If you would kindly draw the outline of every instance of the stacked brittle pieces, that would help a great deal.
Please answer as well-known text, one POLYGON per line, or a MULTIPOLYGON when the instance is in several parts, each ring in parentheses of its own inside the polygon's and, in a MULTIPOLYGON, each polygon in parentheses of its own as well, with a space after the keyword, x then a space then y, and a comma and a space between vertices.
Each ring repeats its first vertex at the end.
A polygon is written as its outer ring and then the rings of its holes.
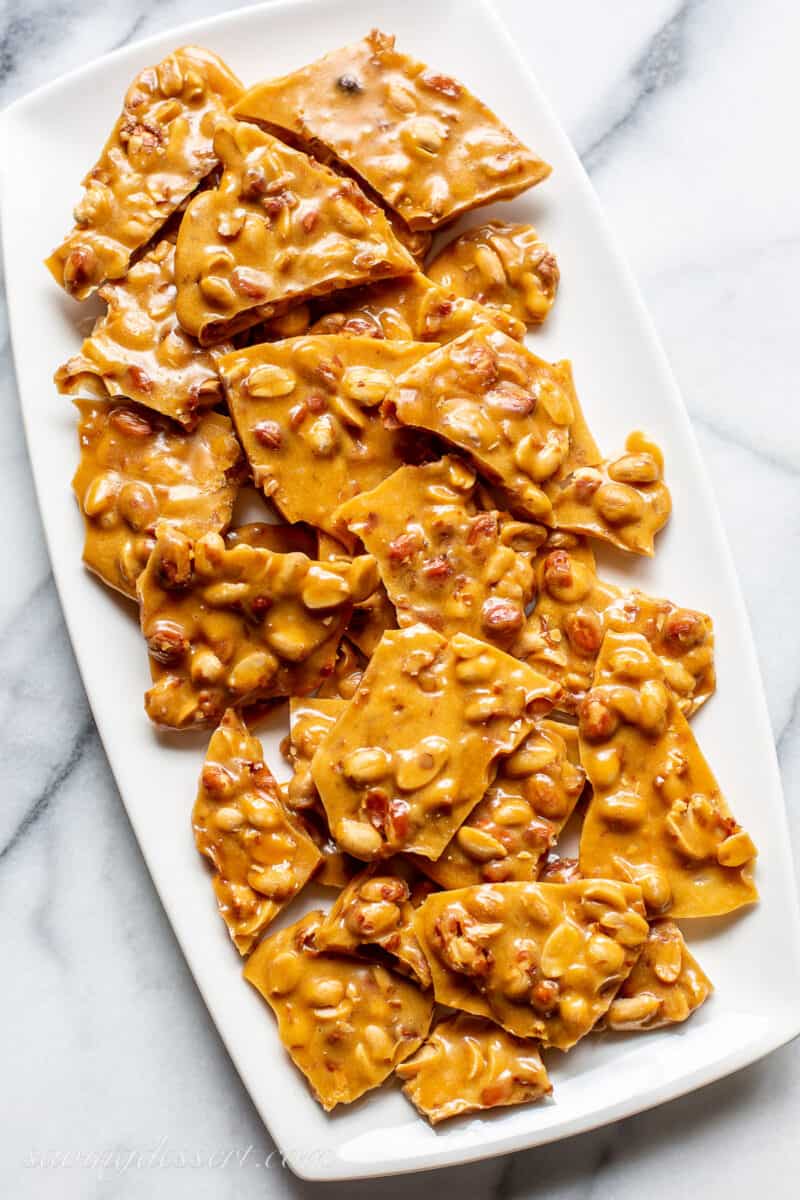
POLYGON ((433 237, 475 207, 511 198, 544 180, 551 170, 460 82, 399 52, 392 37, 377 32, 248 92, 212 52, 186 46, 137 76, 76 208, 74 228, 46 265, 76 300, 96 292, 108 307, 80 348, 55 374, 59 390, 77 398, 81 458, 73 483, 85 524, 85 564, 106 584, 136 602, 152 675, 144 709, 157 727, 212 731, 191 819, 197 847, 208 862, 217 906, 252 983, 274 1011, 287 1050, 325 1109, 353 1101, 397 1073, 411 1102, 431 1121, 550 1096, 542 1051, 567 1051, 593 1030, 636 1031, 684 1021, 713 990, 675 921, 726 914, 755 900, 753 842, 735 820, 686 721, 715 691, 713 625, 706 614, 600 577, 592 541, 648 557, 672 510, 660 449, 638 432, 611 456, 597 448, 567 360, 550 363, 523 344, 557 301, 559 263, 535 228, 491 217, 432 247, 433 237), (255 731, 265 704, 289 698, 288 783, 277 783, 255 731), (333 903, 287 926, 282 913, 309 883, 335 890, 333 903), (264 520, 236 523, 236 501, 243 484, 255 487, 264 520), (565 851, 564 830, 580 824, 578 857, 565 851))

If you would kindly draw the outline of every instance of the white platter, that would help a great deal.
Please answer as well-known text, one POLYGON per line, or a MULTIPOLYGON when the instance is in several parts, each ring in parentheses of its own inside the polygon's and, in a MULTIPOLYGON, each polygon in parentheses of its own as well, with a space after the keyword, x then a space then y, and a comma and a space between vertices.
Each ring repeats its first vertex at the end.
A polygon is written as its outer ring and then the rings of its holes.
MULTIPOLYGON (((507 34, 483 0, 374 0, 366 14, 360 0, 293 0, 227 14, 121 50, 34 93, 4 112, 0 125, 3 236, 14 355, 30 454, 56 581, 79 665, 103 743, 153 879, 205 1001, 251 1096, 292 1170, 309 1179, 339 1179, 395 1173, 464 1162, 553 1141, 659 1104, 739 1069, 789 1040, 800 1031, 800 928, 780 781, 751 634, 710 486, 680 397, 629 272, 613 244, 582 166, 507 34), (547 1055, 555 1090, 553 1101, 428 1128, 392 1084, 333 1117, 319 1110, 279 1044, 271 1014, 241 978, 241 965, 217 916, 207 872, 192 843, 189 816, 206 738, 195 735, 158 736, 145 719, 141 699, 150 677, 132 607, 116 601, 81 568, 82 525, 68 485, 76 459, 75 422, 71 403, 55 394, 51 373, 77 348, 86 313, 56 289, 41 261, 67 230, 80 182, 118 112, 123 91, 136 72, 177 45, 193 40, 219 52, 247 83, 282 73, 365 33, 372 24, 397 34, 400 47, 464 80, 555 168, 551 180, 501 210, 534 223, 559 256, 563 287, 546 328, 529 341, 545 357, 571 357, 585 412, 602 446, 615 451, 631 428, 643 428, 664 447, 675 513, 651 564, 604 558, 604 570, 715 616, 719 691, 695 720, 695 729, 736 814, 760 846, 758 878, 762 902, 750 912, 723 921, 683 923, 688 939, 718 990, 686 1026, 651 1034, 587 1039, 569 1056, 547 1055)), ((285 727, 260 731, 268 760, 281 778, 287 773, 277 747, 285 727)), ((305 897, 290 910, 293 921, 310 902, 305 897)))

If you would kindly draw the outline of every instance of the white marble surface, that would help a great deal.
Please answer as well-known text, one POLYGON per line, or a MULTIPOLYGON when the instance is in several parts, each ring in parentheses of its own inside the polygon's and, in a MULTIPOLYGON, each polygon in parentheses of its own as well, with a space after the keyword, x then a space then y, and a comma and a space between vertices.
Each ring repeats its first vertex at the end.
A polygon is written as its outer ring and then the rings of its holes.
MULTIPOLYGON (((69 646, 48 567, 26 457, 4 324, 0 354, 4 424, 0 456, 6 571, 0 597, 2 743, 0 757, 0 1012, 3 1112, 0 1128, 0 1193, 12 1197, 238 1198, 322 1195, 384 1200, 434 1188, 442 1198, 667 1199, 678 1189, 706 1197, 739 1200, 764 1191, 775 1200, 799 1194, 800 1048, 789 1047, 735 1077, 627 1122, 544 1149, 433 1175, 324 1188, 296 1180, 281 1166, 206 1014, 153 891, 99 745, 69 646)), ((798 7, 792 0, 623 0, 601 5, 589 0, 496 0, 570 132, 636 272, 687 400, 722 507, 757 639, 797 850, 800 825, 792 807, 800 779, 800 624, 796 616, 800 519, 796 277, 800 266, 799 170, 796 148, 798 7)), ((0 5, 0 104, 131 38, 230 7, 221 0, 75 0, 4 0, 0 5)))

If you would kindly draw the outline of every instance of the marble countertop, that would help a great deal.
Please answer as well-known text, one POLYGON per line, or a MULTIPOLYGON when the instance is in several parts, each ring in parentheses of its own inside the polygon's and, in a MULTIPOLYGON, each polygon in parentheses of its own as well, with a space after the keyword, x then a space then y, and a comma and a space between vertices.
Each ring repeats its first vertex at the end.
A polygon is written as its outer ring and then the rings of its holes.
MULTIPOLYGON (((313 1195, 384 1200, 434 1188, 442 1200, 480 1198, 666 1200, 681 1187, 703 1197, 743 1200, 766 1189, 772 1200, 797 1196, 800 1046, 790 1046, 731 1078, 636 1118, 550 1147, 430 1175, 327 1187, 303 1183, 283 1169, 207 1015, 151 885, 100 747, 68 641, 48 565, 25 451, 4 317, 0 314, 0 373, 5 419, 0 475, 7 572, 0 599, 2 745, 0 749, 0 921, 4 1112, 0 1136, 0 1191, 16 1200, 43 1197, 277 1198, 313 1195)), ((800 585, 800 421, 797 417, 796 282, 800 256, 796 139, 798 6, 791 0, 625 0, 602 5, 585 0, 495 0, 567 127, 633 266, 682 388, 716 490, 753 621, 797 849, 800 823, 792 802, 800 782, 800 631, 793 580, 800 585)), ((124 42, 229 7, 223 0, 75 0, 4 0, 0 5, 0 104, 124 42)))

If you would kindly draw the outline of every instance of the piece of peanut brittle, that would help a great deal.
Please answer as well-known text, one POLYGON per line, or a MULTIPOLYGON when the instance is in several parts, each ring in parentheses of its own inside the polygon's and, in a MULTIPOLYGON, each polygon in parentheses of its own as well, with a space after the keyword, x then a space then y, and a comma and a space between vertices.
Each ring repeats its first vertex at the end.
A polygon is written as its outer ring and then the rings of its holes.
POLYGON ((456 634, 448 641, 427 626, 418 625, 384 634, 363 675, 361 685, 312 761, 312 774, 338 845, 360 859, 372 860, 404 850, 435 859, 481 797, 496 771, 498 756, 511 753, 558 696, 556 686, 500 650, 464 634, 456 634))
POLYGON ((432 229, 475 207, 514 196, 545 179, 552 169, 523 145, 497 117, 458 81, 428 69, 425 65, 396 50, 393 37, 375 30, 359 42, 343 47, 290 74, 258 84, 243 96, 233 111, 240 117, 258 121, 289 135, 318 155, 331 154, 361 176, 414 229, 432 229))
POLYGON ((531 225, 490 221, 464 232, 443 248, 426 267, 426 274, 446 291, 504 311, 527 324, 538 325, 545 320, 555 300, 559 279, 559 269, 555 258, 531 225))
POLYGON ((483 883, 536 880, 546 857, 572 814, 584 788, 585 774, 581 766, 571 760, 567 739, 572 728, 544 719, 539 721, 515 751, 501 762, 493 783, 437 859, 432 862, 415 857, 416 864, 443 888, 454 889, 483 883))
POLYGON ((577 535, 555 532, 540 550, 534 563, 537 602, 511 652, 563 686, 560 708, 574 714, 591 685, 596 661, 606 631, 642 633, 661 662, 667 680, 684 715, 691 716, 715 690, 714 639, 712 619, 702 612, 680 607, 669 600, 654 598, 636 589, 626 590, 597 577, 594 554, 588 542, 577 535))
POLYGON ((179 325, 175 309, 174 244, 165 239, 133 266, 122 281, 104 284, 98 295, 109 305, 106 313, 100 317, 79 352, 56 370, 55 381, 60 392, 72 395, 94 395, 101 398, 126 397, 176 420, 186 429, 194 428, 203 408, 213 407, 222 400, 222 386, 215 363, 216 355, 232 348, 224 345, 213 351, 203 349, 179 325))
POLYGON ((213 885, 221 915, 239 952, 246 955, 273 919, 304 886, 322 859, 313 842, 284 810, 275 780, 264 761, 261 744, 234 710, 228 709, 211 738, 202 772, 192 820, 196 846, 214 867, 213 885))
POLYGON ((388 429, 380 415, 380 405, 393 390, 395 377, 428 353, 428 346, 337 335, 304 337, 262 344, 228 354, 219 363, 230 409, 256 484, 290 522, 305 521, 334 535, 341 528, 332 517, 337 505, 358 492, 370 490, 403 464, 417 439, 408 430, 388 429))
POLYGON ((684 1021, 712 994, 713 986, 687 947, 680 929, 670 920, 653 921, 647 942, 640 957, 611 1004, 605 1019, 605 1028, 617 1031, 651 1029, 684 1021))
POLYGON ((433 351, 399 378, 395 397, 384 407, 403 424, 429 430, 466 452, 489 481, 500 487, 512 511, 548 525, 555 524, 554 512, 544 484, 583 465, 599 461, 599 453, 585 422, 573 384, 569 362, 549 364, 512 339, 489 327, 472 331, 433 351))
POLYGON ((430 968, 419 944, 413 923, 413 913, 434 887, 430 881, 420 876, 412 864, 400 856, 380 864, 371 864, 350 880, 314 934, 313 949, 324 952, 352 954, 377 947, 393 960, 391 965, 403 973, 412 975, 425 989, 431 985, 430 968))
POLYGON ((75 401, 80 416, 79 435, 81 457, 72 485, 85 521, 84 563, 107 584, 135 599, 136 581, 153 547, 157 522, 166 522, 194 536, 224 530, 230 522, 244 461, 229 418, 217 413, 204 413, 193 432, 181 431, 160 416, 129 403, 75 401))
POLYGON ((138 582, 142 630, 149 648, 154 684, 145 696, 146 712, 155 723, 179 729, 216 723, 226 708, 237 707, 277 697, 311 692, 329 672, 354 599, 364 597, 376 584, 375 562, 367 555, 346 563, 321 564, 300 553, 282 554, 243 543, 228 549, 219 534, 207 534, 196 541, 171 528, 159 527, 153 552, 138 582))
POLYGON ((201 192, 191 202, 181 222, 176 249, 177 313, 182 326, 204 345, 213 344, 314 295, 326 294, 336 289, 413 271, 416 263, 396 239, 383 213, 366 197, 352 180, 344 179, 252 125, 223 118, 217 125, 213 143, 224 169, 218 190, 201 192))
POLYGON ((415 928, 431 968, 435 998, 443 1004, 494 1020, 516 1036, 539 1038, 543 1045, 567 1050, 586 1034, 604 1014, 642 950, 649 932, 639 887, 606 880, 592 880, 566 884, 515 882, 478 886, 432 894, 415 913, 415 928))
POLYGON ((552 1090, 538 1047, 528 1039, 517 1038, 493 1022, 463 1012, 438 1022, 420 1049, 397 1067, 396 1074, 405 1081, 403 1091, 415 1106, 433 1125, 459 1115, 498 1107, 534 1102, 550 1094, 552 1090))
POLYGON ((664 669, 643 635, 607 632, 596 665, 594 684, 579 707, 580 756, 593 789, 580 840, 580 870, 585 877, 619 878, 639 883, 651 916, 704 917, 724 914, 758 899, 752 877, 756 849, 748 834, 735 821, 674 697, 666 685, 664 669))
MULTIPOLYGON (((447 635, 462 631, 508 649, 525 622, 525 610, 532 597, 534 584, 530 549, 517 549, 528 527, 495 511, 479 512, 475 503, 476 477, 472 468, 461 460, 449 456, 427 465, 401 467, 371 491, 359 494, 342 505, 334 515, 334 523, 343 523, 376 559, 380 574, 401 628, 421 622, 447 635)), ((533 549, 541 541, 533 529, 533 549)))
POLYGON ((626 453, 616 459, 562 471, 557 479, 549 483, 546 490, 552 503, 555 527, 569 532, 590 535, 626 551, 651 557, 654 552, 654 537, 666 524, 671 513, 671 495, 663 479, 663 457, 658 447, 638 431, 630 434, 626 442, 626 453))
POLYGON ((330 310, 317 318, 311 326, 311 332, 330 334, 338 333, 408 341, 447 343, 472 329, 494 327, 516 340, 523 340, 525 325, 505 311, 485 306, 466 298, 452 295, 421 273, 416 273, 337 293, 322 305, 330 310))
POLYGON ((145 246, 218 162, 213 146, 215 120, 241 95, 241 83, 215 54, 199 47, 189 46, 173 51, 156 66, 145 68, 130 85, 119 117, 99 159, 83 180, 84 194, 75 209, 75 228, 45 263, 59 284, 75 298, 83 300, 108 279, 118 279, 125 275, 134 252, 145 246))
POLYGON ((430 1027, 433 1004, 430 994, 422 992, 414 983, 376 963, 334 955, 309 953, 308 947, 324 914, 314 911, 295 924, 264 939, 247 960, 243 975, 261 994, 276 1015, 280 1038, 296 1066, 306 1077, 316 1099, 328 1111, 341 1103, 350 1103, 384 1081, 401 1061, 418 1049, 430 1027))

